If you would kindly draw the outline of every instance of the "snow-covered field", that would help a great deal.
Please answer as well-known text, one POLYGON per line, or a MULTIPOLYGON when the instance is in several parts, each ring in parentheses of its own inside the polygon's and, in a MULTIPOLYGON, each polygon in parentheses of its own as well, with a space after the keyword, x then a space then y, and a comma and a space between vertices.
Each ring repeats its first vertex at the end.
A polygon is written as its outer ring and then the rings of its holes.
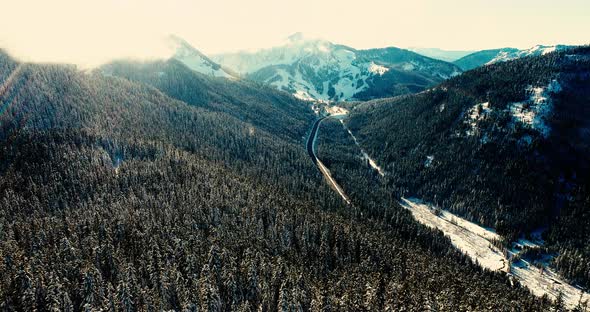
POLYGON ((404 207, 410 210, 417 221, 430 227, 439 229, 445 233, 451 240, 452 244, 475 261, 477 261, 481 266, 490 270, 507 270, 507 260, 499 249, 491 244, 491 240, 500 240, 500 237, 494 232, 455 216, 447 211, 441 210, 440 216, 436 216, 433 210, 427 205, 416 199, 404 199, 401 200, 404 207))
POLYGON ((348 110, 342 107, 338 106, 328 106, 326 109, 327 113, 334 117, 342 117, 346 116, 349 112, 348 110))
MULTIPOLYGON (((407 209, 411 211, 417 221, 427 226, 441 230, 445 235, 449 237, 453 245, 483 267, 495 271, 502 271, 507 272, 523 285, 530 289, 535 295, 540 296, 546 294, 555 299, 561 293, 567 306, 572 308, 577 305, 582 294, 582 301, 586 300, 590 303, 590 294, 569 284, 554 272, 546 268, 540 269, 523 260, 508 266, 509 261, 501 250, 494 246, 491 242, 501 238, 493 229, 485 228, 474 223, 461 218, 447 211, 441 210, 437 217, 435 210, 430 206, 417 199, 411 199, 402 198, 401 204, 407 209)), ((535 242, 524 240, 517 242, 522 245, 535 246, 535 242)), ((507 254, 513 254, 517 252, 512 250, 507 254)))

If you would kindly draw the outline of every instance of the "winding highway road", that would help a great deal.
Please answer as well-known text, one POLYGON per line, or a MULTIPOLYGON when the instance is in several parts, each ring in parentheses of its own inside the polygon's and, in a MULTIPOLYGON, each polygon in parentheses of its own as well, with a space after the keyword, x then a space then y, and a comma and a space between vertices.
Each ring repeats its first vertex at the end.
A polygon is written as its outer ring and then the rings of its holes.
POLYGON ((331 188, 335 190, 343 199, 346 203, 350 205, 351 201, 345 193, 341 186, 335 181, 331 174, 329 170, 319 159, 316 154, 315 147, 317 136, 321 122, 325 119, 330 117, 323 117, 316 120, 313 126, 307 141, 306 146, 309 155, 311 159, 318 168, 319 170, 326 179, 331 188))

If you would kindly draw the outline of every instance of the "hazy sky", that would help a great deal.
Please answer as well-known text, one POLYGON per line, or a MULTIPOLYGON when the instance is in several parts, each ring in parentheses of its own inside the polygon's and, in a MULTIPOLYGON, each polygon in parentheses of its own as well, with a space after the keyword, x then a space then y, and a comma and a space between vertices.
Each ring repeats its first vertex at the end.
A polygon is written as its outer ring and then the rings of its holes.
POLYGON ((165 50, 160 40, 167 34, 174 33, 184 38, 206 54, 268 47, 281 42, 290 34, 298 32, 359 48, 392 46, 405 47, 436 47, 446 49, 467 49, 472 50, 507 46, 525 48, 538 44, 577 44, 590 43, 590 0, 459 0, 453 1, 431 0, 408 0, 404 1, 384 0, 198 0, 131 0, 4 0, 0 6, 3 12, 0 21, 0 46, 15 55, 28 60, 70 62, 85 64, 99 63, 114 57, 147 57, 161 55, 165 50))

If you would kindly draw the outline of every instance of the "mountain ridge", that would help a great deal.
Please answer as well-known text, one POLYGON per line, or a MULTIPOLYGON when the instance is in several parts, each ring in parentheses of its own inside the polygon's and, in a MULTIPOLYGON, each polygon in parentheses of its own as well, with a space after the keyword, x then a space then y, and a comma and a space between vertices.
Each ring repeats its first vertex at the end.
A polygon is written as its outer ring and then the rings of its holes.
POLYGON ((237 75, 231 70, 216 63, 203 53, 194 47, 185 40, 175 35, 170 35, 167 39, 170 44, 173 48, 173 54, 170 58, 176 59, 181 62, 189 68, 197 72, 216 77, 221 77, 225 78, 236 79, 237 75))
POLYGON ((472 53, 452 62, 465 70, 469 70, 480 66, 492 64, 494 63, 507 61, 523 57, 543 55, 551 52, 564 50, 572 47, 573 46, 561 45, 554 45, 548 46, 540 45, 536 45, 530 48, 526 49, 509 48, 511 47, 493 49, 483 50, 472 53))
POLYGON ((588 174, 590 167, 590 120, 589 99, 590 47, 585 46, 478 67, 419 94, 376 100, 360 104, 353 109, 346 124, 358 139, 362 147, 386 170, 390 172, 389 183, 400 196, 417 196, 478 223, 494 228, 510 242, 540 229, 546 231, 543 237, 552 251, 559 250, 559 255, 551 265, 573 283, 590 285, 588 261, 590 255, 587 248, 589 219, 587 212, 590 189, 588 174))
POLYGON ((393 47, 380 49, 361 50, 319 39, 307 39, 299 34, 290 37, 288 44, 255 52, 240 52, 215 55, 210 57, 216 62, 234 69, 245 77, 272 85, 281 90, 287 91, 303 99, 325 101, 346 101, 358 99, 367 99, 415 92, 420 91, 460 72, 459 68, 452 64, 437 60, 406 50, 393 47), (378 51, 391 55, 390 59, 371 57, 378 51))

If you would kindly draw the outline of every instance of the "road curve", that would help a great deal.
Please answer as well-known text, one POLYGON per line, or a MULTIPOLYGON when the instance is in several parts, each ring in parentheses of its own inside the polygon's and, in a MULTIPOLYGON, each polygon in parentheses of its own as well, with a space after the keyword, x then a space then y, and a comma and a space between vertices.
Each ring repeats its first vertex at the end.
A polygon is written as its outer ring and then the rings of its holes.
POLYGON ((315 143, 321 122, 325 119, 330 117, 322 117, 315 121, 309 136, 307 140, 306 147, 308 153, 311 159, 318 168, 319 170, 326 179, 331 188, 335 190, 343 199, 346 203, 350 205, 351 201, 345 193, 341 186, 335 181, 331 174, 329 170, 319 159, 316 154, 315 147, 315 143))

